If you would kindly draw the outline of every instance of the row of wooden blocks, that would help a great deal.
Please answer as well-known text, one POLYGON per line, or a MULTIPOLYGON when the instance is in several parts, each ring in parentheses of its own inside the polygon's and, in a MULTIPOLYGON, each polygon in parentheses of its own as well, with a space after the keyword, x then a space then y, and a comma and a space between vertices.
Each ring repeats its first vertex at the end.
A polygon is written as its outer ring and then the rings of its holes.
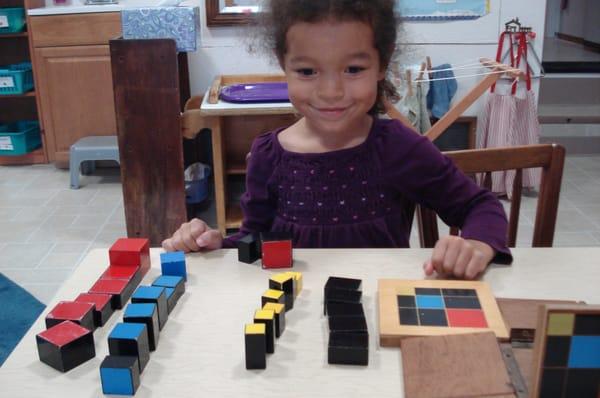
POLYGON ((261 258, 262 263, 262 267, 266 269, 273 268, 287 268, 292 267, 293 263, 292 248, 292 238, 290 233, 274 233, 248 234, 237 242, 238 253, 238 261, 251 264, 261 258))
POLYGON ((296 298, 302 289, 302 274, 298 272, 285 272, 272 276, 269 280, 269 289, 262 294, 261 301, 261 309, 255 311, 253 323, 245 325, 244 333, 245 337, 245 353, 246 369, 266 369, 266 353, 274 353, 275 347, 275 338, 279 338, 285 329, 285 321, 286 313, 292 309, 296 298))
POLYGON ((131 302, 125 309, 122 323, 118 323, 110 333, 108 339, 109 355, 105 357, 100 366, 100 372, 103 394, 134 395, 140 384, 140 376, 149 361, 151 352, 157 349, 160 332, 165 326, 170 314, 185 291, 186 271, 184 252, 161 253, 161 267, 163 274, 156 279, 151 286, 139 286, 132 296, 131 302))
POLYGON ((361 300, 362 296, 361 286, 363 281, 357 279, 334 277, 329 277, 324 288, 324 314, 328 316, 329 337, 328 346, 328 364, 368 365, 368 347, 369 337, 366 319, 361 300))
POLYGON ((93 335, 95 328, 103 326, 116 309, 121 309, 143 277, 150 268, 149 243, 148 239, 129 239, 123 238, 116 241, 109 250, 109 267, 86 293, 82 293, 74 301, 61 301, 47 314, 45 321, 47 329, 36 336, 37 347, 40 360, 63 373, 96 356, 93 335))

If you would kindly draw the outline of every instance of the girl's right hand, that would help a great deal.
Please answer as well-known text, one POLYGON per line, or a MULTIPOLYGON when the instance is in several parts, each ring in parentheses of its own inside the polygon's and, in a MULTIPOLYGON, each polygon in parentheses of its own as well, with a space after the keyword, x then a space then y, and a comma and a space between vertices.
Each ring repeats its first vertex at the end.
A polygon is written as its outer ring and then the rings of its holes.
POLYGON ((186 252, 197 251, 205 249, 210 250, 222 248, 222 242, 223 238, 221 234, 218 230, 212 229, 202 220, 195 218, 190 221, 182 224, 180 228, 174 233, 172 237, 167 239, 162 242, 162 247, 167 251, 182 251, 186 252))

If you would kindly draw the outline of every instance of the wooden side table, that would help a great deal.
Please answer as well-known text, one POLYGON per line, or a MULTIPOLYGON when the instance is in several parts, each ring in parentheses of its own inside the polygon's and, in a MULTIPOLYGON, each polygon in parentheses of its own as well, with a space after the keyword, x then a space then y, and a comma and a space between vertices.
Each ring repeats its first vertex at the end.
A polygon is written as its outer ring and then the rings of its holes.
POLYGON ((221 86, 238 83, 278 81, 286 81, 283 75, 224 75, 216 78, 213 84, 204 97, 200 107, 200 113, 212 134, 213 170, 215 189, 215 197, 218 228, 224 235, 229 228, 239 228, 243 217, 239 203, 229 200, 227 193, 227 179, 231 176, 246 175, 246 157, 250 150, 252 142, 256 136, 275 128, 290 125, 298 119, 295 109, 289 101, 284 103, 242 104, 227 103, 218 99, 218 92, 221 86))

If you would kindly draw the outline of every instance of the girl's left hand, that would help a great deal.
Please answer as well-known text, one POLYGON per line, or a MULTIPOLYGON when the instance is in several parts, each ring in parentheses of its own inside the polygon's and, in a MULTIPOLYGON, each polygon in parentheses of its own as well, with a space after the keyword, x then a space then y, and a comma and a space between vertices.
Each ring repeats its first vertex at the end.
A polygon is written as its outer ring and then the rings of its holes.
POLYGON ((437 241, 432 254, 431 259, 424 263, 423 267, 425 272, 428 276, 432 275, 434 271, 441 275, 453 276, 458 278, 473 279, 483 272, 495 255, 494 249, 486 243, 475 240, 467 240, 457 236, 450 236, 443 237, 437 241))

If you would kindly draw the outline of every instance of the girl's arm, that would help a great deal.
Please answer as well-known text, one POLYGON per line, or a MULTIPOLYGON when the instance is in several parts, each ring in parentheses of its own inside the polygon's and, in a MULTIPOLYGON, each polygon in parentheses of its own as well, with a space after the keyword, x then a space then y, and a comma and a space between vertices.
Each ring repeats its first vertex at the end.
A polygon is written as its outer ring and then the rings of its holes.
POLYGON ((418 136, 396 124, 393 133, 388 135, 385 143, 387 163, 391 174, 390 178, 400 191, 415 202, 433 209, 445 223, 461 229, 461 239, 482 242, 492 248, 494 252, 493 262, 509 263, 513 260, 507 245, 507 233, 508 223, 503 207, 494 194, 478 186, 464 174, 426 138, 418 136), (389 153, 393 148, 397 149, 395 153, 389 153))

